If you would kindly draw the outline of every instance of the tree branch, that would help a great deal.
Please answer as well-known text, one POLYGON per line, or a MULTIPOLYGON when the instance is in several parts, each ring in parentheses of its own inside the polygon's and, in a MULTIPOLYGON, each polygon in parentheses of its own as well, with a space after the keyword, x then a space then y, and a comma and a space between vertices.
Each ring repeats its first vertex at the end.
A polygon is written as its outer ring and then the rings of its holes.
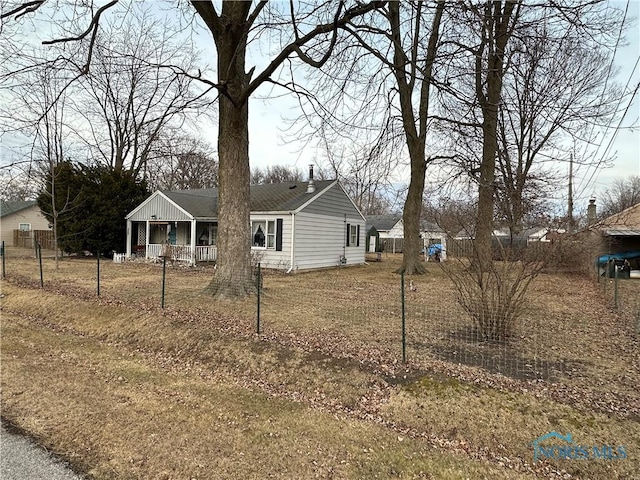
POLYGON ((34 0, 32 1, 26 2, 13 9, 8 12, 4 13, 0 15, 0 19, 6 18, 16 14, 15 21, 21 17, 38 9, 44 4, 46 0, 34 0))
POLYGON ((81 75, 88 73, 93 53, 93 49, 96 41, 99 24, 99 19, 103 12, 117 4, 119 0, 112 0, 112 1, 99 8, 94 15, 88 28, 78 36, 74 37, 68 37, 45 41, 42 42, 43 45, 51 45, 55 44, 81 40, 85 38, 91 33, 91 37, 88 50, 87 61, 81 70, 81 75))
POLYGON ((245 102, 256 89, 273 74, 276 70, 289 56, 307 43, 321 34, 330 32, 335 29, 342 28, 355 18, 373 10, 381 8, 388 2, 384 1, 373 1, 365 4, 361 4, 345 12, 341 18, 330 23, 319 25, 305 35, 286 46, 271 62, 264 70, 257 75, 255 79, 250 82, 239 103, 245 102))

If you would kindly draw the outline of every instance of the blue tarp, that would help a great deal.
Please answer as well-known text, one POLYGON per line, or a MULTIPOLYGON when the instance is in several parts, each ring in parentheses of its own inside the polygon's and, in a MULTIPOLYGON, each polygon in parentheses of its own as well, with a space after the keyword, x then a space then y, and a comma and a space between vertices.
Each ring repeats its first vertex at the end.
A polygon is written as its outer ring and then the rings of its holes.
POLYGON ((604 255, 598 257, 598 264, 604 264, 611 260, 623 260, 627 259, 640 258, 640 250, 635 251, 630 251, 604 255))
POLYGON ((444 249, 443 245, 441 244, 433 244, 428 247, 427 252, 428 256, 432 256, 436 254, 437 253, 441 253, 444 249))

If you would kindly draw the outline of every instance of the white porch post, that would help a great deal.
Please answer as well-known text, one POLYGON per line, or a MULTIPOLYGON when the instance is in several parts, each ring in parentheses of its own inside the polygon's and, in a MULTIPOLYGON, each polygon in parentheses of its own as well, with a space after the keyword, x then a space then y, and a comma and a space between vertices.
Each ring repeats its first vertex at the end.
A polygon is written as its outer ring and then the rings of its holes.
POLYGON ((146 219, 145 223, 146 223, 145 244, 145 259, 149 259, 149 253, 150 233, 150 221, 146 219))
POLYGON ((191 264, 194 265, 196 264, 196 234, 197 230, 196 228, 197 222, 195 218, 192 218, 191 223, 191 264))
POLYGON ((126 258, 131 258, 132 233, 132 221, 129 219, 127 219, 127 227, 126 232, 127 230, 126 238, 127 236, 126 245, 126 258))

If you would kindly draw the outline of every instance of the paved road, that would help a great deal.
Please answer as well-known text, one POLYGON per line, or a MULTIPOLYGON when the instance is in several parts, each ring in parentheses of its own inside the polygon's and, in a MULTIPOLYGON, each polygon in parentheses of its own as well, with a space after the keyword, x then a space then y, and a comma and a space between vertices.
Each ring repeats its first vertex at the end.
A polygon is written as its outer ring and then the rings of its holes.
POLYGON ((8 432, 3 425, 0 431, 0 480, 82 480, 82 477, 77 475, 66 466, 41 447, 37 445, 27 438, 20 435, 8 432))

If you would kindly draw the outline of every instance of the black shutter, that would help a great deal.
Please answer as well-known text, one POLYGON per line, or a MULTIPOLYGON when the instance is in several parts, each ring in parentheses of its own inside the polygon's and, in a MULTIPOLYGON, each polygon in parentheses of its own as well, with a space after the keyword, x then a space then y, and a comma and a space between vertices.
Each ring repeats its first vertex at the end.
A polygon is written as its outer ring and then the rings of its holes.
POLYGON ((282 251, 282 244, 283 224, 283 220, 282 218, 278 218, 277 220, 276 218, 276 251, 282 251))
POLYGON ((360 245, 360 225, 357 225, 357 235, 356 246, 359 247, 360 245))
POLYGON ((350 224, 346 224, 346 245, 347 247, 350 246, 350 224))

